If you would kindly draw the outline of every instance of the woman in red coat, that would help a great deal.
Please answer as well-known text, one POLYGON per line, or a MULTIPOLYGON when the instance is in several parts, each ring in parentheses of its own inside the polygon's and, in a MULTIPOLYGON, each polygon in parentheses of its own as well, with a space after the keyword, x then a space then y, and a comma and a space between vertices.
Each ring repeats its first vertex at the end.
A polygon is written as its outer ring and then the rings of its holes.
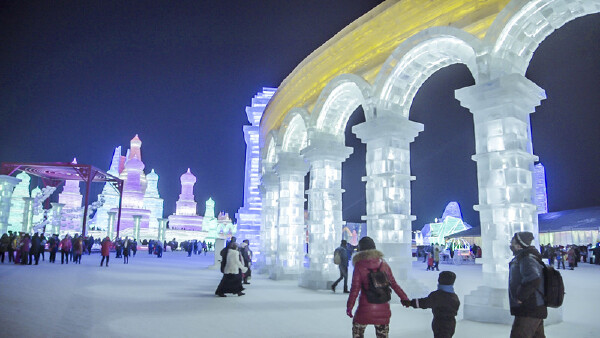
POLYGON ((369 288, 369 280, 368 282, 369 269, 374 270, 380 269, 386 273, 391 287, 398 296, 403 300, 410 300, 395 280, 390 267, 383 259, 383 253, 376 249, 374 241, 369 237, 364 237, 359 241, 358 246, 359 252, 353 256, 354 271, 352 279, 352 284, 347 304, 347 315, 352 318, 352 310, 355 304, 357 297, 359 297, 359 303, 353 319, 353 338, 362 338, 367 325, 372 324, 375 326, 376 334, 377 338, 388 337, 389 325, 391 314, 389 302, 378 304, 370 304, 364 291, 369 288))
POLYGON ((100 266, 103 266, 104 261, 106 258, 106 267, 108 267, 109 260, 109 256, 110 248, 112 244, 109 237, 107 236, 102 240, 101 245, 101 255, 102 257, 100 266))

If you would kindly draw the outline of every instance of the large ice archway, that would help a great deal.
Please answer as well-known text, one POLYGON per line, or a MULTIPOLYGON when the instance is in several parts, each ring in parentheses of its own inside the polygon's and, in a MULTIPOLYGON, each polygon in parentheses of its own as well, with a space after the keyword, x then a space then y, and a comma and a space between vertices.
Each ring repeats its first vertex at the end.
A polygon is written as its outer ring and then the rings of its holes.
POLYGON ((453 64, 462 63, 468 67, 474 78, 478 78, 477 56, 482 53, 482 42, 474 36, 462 30, 450 27, 433 27, 425 30, 408 39, 397 48, 393 52, 383 65, 375 81, 375 95, 379 100, 377 114, 386 114, 391 111, 407 118, 413 99, 421 85, 434 73, 440 69, 453 64))
MULTIPOLYGON (((516 73, 524 75, 527 69, 533 54, 542 41, 554 31, 570 21, 583 16, 600 12, 600 0, 595 0, 513 0, 502 11, 489 29, 484 41, 494 46, 491 52, 494 59, 501 62, 504 67, 494 67, 493 71, 508 73, 516 73)), ((498 77, 503 74, 494 74, 498 77)))
POLYGON ((321 93, 318 99, 311 115, 311 124, 317 131, 334 135, 338 140, 343 142, 344 131, 348 120, 350 116, 357 107, 362 105, 366 120, 372 118, 372 110, 370 102, 372 93, 371 85, 359 76, 352 74, 342 74, 328 83, 321 93))
POLYGON ((302 108, 294 108, 286 115, 279 132, 279 138, 281 141, 281 152, 298 153, 307 146, 307 130, 308 112, 302 108))

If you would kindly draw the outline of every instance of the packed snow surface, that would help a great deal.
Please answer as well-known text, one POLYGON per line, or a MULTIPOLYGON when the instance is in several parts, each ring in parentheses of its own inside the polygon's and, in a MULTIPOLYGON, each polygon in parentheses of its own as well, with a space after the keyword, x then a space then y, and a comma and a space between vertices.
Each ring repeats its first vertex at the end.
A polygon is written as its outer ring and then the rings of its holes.
MULTIPOLYGON (((229 295, 225 298, 215 297, 214 291, 221 278, 220 271, 207 268, 215 261, 212 254, 188 257, 184 252, 166 252, 161 259, 139 250, 136 257, 130 257, 127 266, 111 252, 110 268, 100 267, 100 254, 83 255, 82 264, 60 265, 60 253, 56 264, 48 264, 48 257, 37 266, 18 266, 6 263, 0 265, 0 337, 7 337, 234 337, 350 337, 352 320, 345 315, 347 295, 341 293, 342 285, 338 286, 338 293, 300 288, 294 281, 273 281, 262 275, 254 274, 242 297, 229 295)), ((561 270, 566 286, 566 297, 563 305, 564 321, 559 324, 546 326, 546 336, 551 337, 597 337, 600 330, 600 324, 597 320, 597 306, 600 302, 599 284, 600 266, 582 263, 573 271, 561 270)), ((406 309, 399 304, 392 304, 392 316, 390 326, 390 337, 433 337, 430 326, 432 315, 430 310, 406 309)), ((510 326, 480 323, 462 320, 462 306, 457 319, 456 337, 509 337, 510 326)), ((464 296, 481 284, 481 265, 455 265, 440 264, 441 270, 453 270, 457 275, 455 290, 463 302, 464 296)), ((425 271, 423 262, 413 262, 413 274, 432 291, 436 288, 438 272, 425 271)), ((374 337, 374 330, 369 326, 365 335, 374 337)))

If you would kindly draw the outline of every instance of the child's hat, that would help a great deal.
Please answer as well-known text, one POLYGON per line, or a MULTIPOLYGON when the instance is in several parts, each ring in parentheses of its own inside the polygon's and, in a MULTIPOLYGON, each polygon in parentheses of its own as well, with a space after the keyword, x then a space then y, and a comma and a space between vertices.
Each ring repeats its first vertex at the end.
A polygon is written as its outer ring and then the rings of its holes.
POLYGON ((439 273, 438 283, 441 285, 453 285, 455 281, 456 277, 455 273, 451 271, 443 271, 439 273))

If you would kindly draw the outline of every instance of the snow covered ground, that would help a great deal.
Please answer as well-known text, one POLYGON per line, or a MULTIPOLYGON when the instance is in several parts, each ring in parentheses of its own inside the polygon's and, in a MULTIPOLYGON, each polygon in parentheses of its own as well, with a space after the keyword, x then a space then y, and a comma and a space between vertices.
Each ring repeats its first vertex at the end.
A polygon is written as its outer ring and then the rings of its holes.
MULTIPOLYGON (((135 257, 131 257, 128 266, 111 254, 110 268, 99 267, 100 255, 83 256, 82 265, 41 262, 39 266, 17 266, 5 263, 0 265, 0 337, 239 337, 349 337, 351 333, 351 319, 344 314, 347 295, 328 291, 314 291, 301 288, 291 281, 272 281, 262 275, 255 275, 247 287, 245 296, 215 297, 214 291, 221 277, 219 271, 206 268, 213 263, 213 255, 188 257, 182 252, 166 252, 161 260, 142 252, 135 257)), ((600 266, 581 263, 576 270, 563 272, 567 293, 564 304, 564 322, 546 327, 547 337, 598 337, 600 333, 597 311, 600 300, 600 266)), ((393 304, 389 337, 433 337, 430 326, 432 316, 429 310, 404 309, 400 304, 393 304)), ((462 320, 462 307, 458 319, 455 337, 509 337, 510 326, 480 323, 462 320)), ((481 265, 452 266, 441 264, 441 270, 454 270, 458 276, 455 288, 462 301, 465 294, 476 288, 481 280, 481 265)), ((425 272, 423 263, 414 262, 413 268, 416 276, 433 291, 437 282, 437 272, 425 272)), ((366 336, 374 336, 374 330, 369 326, 366 336)))

